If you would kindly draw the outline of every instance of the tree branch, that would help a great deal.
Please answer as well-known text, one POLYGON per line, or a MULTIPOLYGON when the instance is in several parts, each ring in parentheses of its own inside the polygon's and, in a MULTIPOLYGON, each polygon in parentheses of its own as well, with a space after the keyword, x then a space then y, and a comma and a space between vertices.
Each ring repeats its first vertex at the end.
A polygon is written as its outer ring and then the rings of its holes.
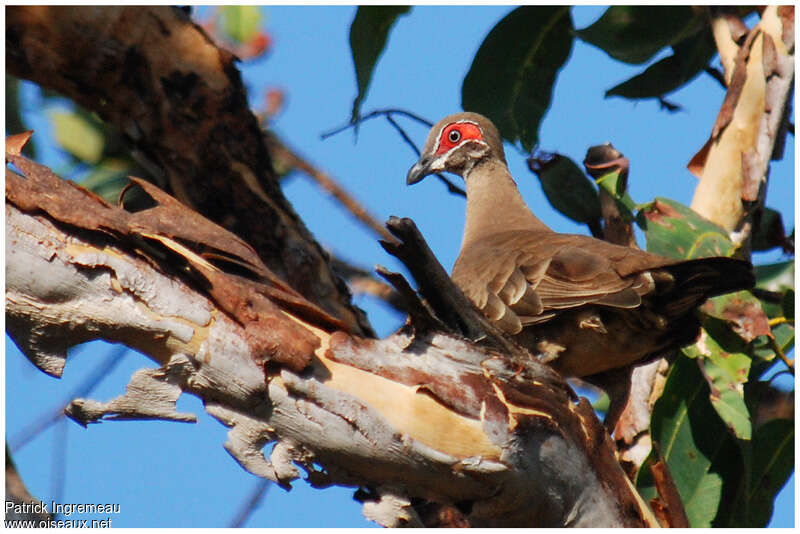
MULTIPOLYGON (((414 507, 418 499, 467 510, 463 519, 473 526, 641 526, 657 524, 614 458, 613 446, 585 398, 573 403, 574 396, 562 380, 541 380, 553 372, 534 361, 522 366, 500 353, 443 333, 398 333, 384 340, 371 340, 338 330, 334 321, 268 276, 258 281, 223 272, 183 245, 172 225, 183 227, 182 208, 153 187, 140 182, 159 205, 134 215, 113 207, 13 152, 6 156, 25 177, 7 173, 7 321, 14 340, 35 364, 50 374, 60 375, 66 347, 99 337, 128 344, 155 359, 162 367, 136 371, 125 394, 106 403, 76 398, 69 406, 69 416, 84 424, 104 418, 193 421, 194 415, 175 412, 177 396, 186 392, 201 398, 207 411, 230 428, 225 448, 247 470, 287 488, 303 468, 314 487, 336 484, 373 488, 364 504, 365 515, 387 526, 422 523, 414 507), (236 286, 248 289, 247 314, 238 305, 236 286), (261 450, 268 443, 274 444, 268 459, 261 450)), ((209 234, 198 246, 214 249, 217 242, 234 239, 223 229, 197 219, 192 226, 209 234)))
POLYGON ((358 220, 373 232, 379 238, 390 241, 394 239, 390 233, 355 198, 330 176, 312 165, 289 148, 273 134, 266 132, 265 141, 273 157, 277 157, 283 160, 290 166, 301 171, 312 179, 321 187, 332 196, 348 211, 358 220))
POLYGON ((776 151, 776 145, 784 143, 781 134, 791 99, 794 76, 794 14, 776 6, 769 6, 763 10, 761 20, 747 35, 741 46, 736 46, 737 38, 743 31, 723 12, 718 12, 712 22, 715 38, 724 66, 728 89, 708 142, 690 161, 689 169, 701 179, 690 207, 734 234, 735 239, 749 248, 754 213, 763 207, 769 163, 776 151))

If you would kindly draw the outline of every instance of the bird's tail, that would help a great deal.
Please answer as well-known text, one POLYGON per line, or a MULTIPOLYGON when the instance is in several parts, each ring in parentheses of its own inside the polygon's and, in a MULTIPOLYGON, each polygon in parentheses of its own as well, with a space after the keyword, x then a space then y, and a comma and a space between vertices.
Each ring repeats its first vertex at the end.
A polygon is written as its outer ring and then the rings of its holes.
POLYGON ((739 290, 752 288, 755 284, 752 264, 747 261, 724 257, 712 257, 686 261, 664 268, 671 276, 673 280, 658 297, 664 313, 667 317, 678 317, 687 313, 711 297, 739 290))

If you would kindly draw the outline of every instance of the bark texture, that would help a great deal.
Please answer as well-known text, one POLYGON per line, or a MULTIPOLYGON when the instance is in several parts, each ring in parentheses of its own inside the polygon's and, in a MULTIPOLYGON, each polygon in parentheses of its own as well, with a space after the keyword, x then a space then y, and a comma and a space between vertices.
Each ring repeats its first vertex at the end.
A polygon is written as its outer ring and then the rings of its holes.
POLYGON ((731 232, 739 232, 738 241, 746 243, 752 231, 752 215, 763 207, 770 159, 780 159, 785 141, 787 115, 790 108, 794 74, 794 6, 769 6, 763 9, 760 22, 745 34, 746 28, 738 19, 731 19, 720 11, 711 23, 724 69, 728 89, 707 144, 690 160, 689 169, 700 179, 691 208, 731 232), (736 41, 742 37, 744 41, 738 46, 736 41))

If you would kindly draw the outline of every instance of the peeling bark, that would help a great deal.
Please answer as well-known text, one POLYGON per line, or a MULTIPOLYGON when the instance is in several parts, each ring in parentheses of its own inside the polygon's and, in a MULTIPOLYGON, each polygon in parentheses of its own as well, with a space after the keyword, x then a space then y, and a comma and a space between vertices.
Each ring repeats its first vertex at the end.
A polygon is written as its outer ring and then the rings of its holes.
POLYGON ((723 13, 719 13, 711 23, 729 84, 728 90, 708 142, 690 161, 689 169, 700 178, 691 207, 697 212, 735 234, 737 242, 747 244, 752 230, 752 216, 763 207, 766 189, 769 161, 782 152, 783 132, 791 101, 794 78, 794 13, 791 7, 768 6, 763 10, 760 21, 748 34, 741 46, 736 45, 735 38, 738 33, 723 13))
MULTIPOLYGON (((175 412, 175 401, 182 392, 201 397, 208 412, 230 428, 225 448, 246 470, 289 488, 303 468, 313 486, 344 485, 372 488, 363 500, 365 514, 385 525, 424 525, 414 505, 421 500, 438 504, 445 518, 475 526, 641 526, 657 524, 616 461, 613 444, 586 400, 578 398, 549 368, 533 361, 521 367, 500 353, 448 334, 417 331, 411 325, 385 340, 373 340, 342 331, 270 289, 269 283, 252 281, 279 311, 267 329, 273 332, 301 330, 316 341, 308 346, 307 366, 281 356, 260 354, 248 338, 248 324, 220 304, 220 296, 198 280, 203 265, 190 250, 181 251, 191 269, 170 269, 176 260, 133 236, 158 236, 165 241, 164 217, 138 218, 134 230, 119 223, 132 215, 68 184, 83 196, 81 218, 71 216, 69 195, 38 195, 37 190, 57 190, 60 178, 12 153, 7 155, 26 176, 7 176, 7 316, 10 333, 32 362, 48 373, 59 375, 67 347, 96 337, 124 343, 151 356, 161 367, 136 371, 125 394, 105 404, 78 398, 68 408, 69 415, 83 424, 105 418, 192 421, 194 416, 175 412), (105 225, 97 225, 96 210, 105 214, 105 225), (272 443, 269 456, 261 449, 272 443)), ((170 206, 157 192, 159 210, 170 206)))

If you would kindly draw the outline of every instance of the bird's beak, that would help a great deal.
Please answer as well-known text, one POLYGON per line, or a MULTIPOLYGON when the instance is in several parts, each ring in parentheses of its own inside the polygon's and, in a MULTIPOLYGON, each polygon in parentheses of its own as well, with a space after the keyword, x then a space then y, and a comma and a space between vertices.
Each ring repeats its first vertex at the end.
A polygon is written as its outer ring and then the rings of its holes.
POLYGON ((431 168, 434 158, 430 156, 425 156, 412 166, 407 175, 407 179, 406 181, 407 185, 412 185, 419 182, 428 175, 436 171, 431 168))

